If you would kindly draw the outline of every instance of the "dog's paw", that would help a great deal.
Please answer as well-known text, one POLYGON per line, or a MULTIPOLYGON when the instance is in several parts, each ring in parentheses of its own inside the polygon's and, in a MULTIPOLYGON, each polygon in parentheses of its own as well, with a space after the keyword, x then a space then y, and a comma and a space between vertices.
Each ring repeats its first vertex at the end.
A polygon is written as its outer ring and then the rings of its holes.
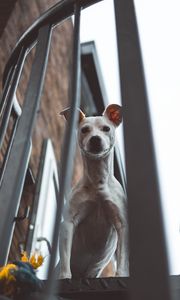
POLYGON ((72 276, 71 272, 60 272, 59 280, 60 279, 71 279, 72 277, 72 276))
POLYGON ((129 270, 125 269, 119 269, 121 270, 117 270, 115 276, 118 277, 129 277, 129 270))

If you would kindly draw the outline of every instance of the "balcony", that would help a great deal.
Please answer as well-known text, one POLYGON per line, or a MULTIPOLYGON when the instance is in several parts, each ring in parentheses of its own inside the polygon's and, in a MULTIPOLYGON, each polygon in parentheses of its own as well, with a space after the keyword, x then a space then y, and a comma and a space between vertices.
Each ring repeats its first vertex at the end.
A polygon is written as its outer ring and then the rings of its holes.
MULTIPOLYGON (((74 21, 72 51, 71 84, 69 102, 71 109, 70 123, 64 139, 64 145, 61 155, 61 171, 57 168, 52 177, 57 204, 56 220, 52 238, 52 249, 45 291, 50 300, 56 285, 60 286, 56 293, 68 298, 79 299, 94 297, 100 299, 120 298, 125 299, 168 300, 173 299, 170 294, 167 259, 161 213, 160 198, 149 115, 142 61, 133 2, 132 0, 120 0, 114 1, 115 7, 119 60, 121 92, 124 111, 124 135, 126 162, 126 182, 120 161, 120 157, 116 152, 116 175, 128 196, 128 204, 130 235, 130 278, 83 279, 79 281, 69 279, 56 283, 54 273, 54 267, 57 248, 59 229, 64 199, 72 177, 73 169, 71 157, 74 157, 74 130, 77 117, 76 110, 80 105, 80 97, 82 100, 81 105, 87 106, 80 95, 80 80, 89 102, 89 107, 99 112, 105 105, 105 97, 95 51, 92 44, 80 45, 79 35, 81 11, 100 1, 97 0, 77 1, 73 0, 64 0, 59 2, 37 19, 18 41, 5 67, 3 78, 3 92, 0 104, 1 125, 0 130, 1 161, 0 180, 0 209, 1 213, 0 224, 0 238, 1 242, 0 257, 0 265, 6 264, 8 258, 13 234, 25 182, 29 184, 31 193, 37 193, 39 185, 34 186, 34 178, 29 167, 30 157, 32 150, 32 139, 34 127, 40 108, 45 77, 47 72, 49 52, 51 51, 52 35, 57 26, 74 14, 74 21), (18 99, 17 94, 23 68, 29 53, 35 51, 30 67, 30 74, 22 105, 18 99), (91 95, 92 91, 95 99, 95 105, 93 108, 91 95), (92 75, 96 84, 95 88, 91 84, 92 75), (149 238, 143 243, 146 234, 149 238)), ((171 280, 174 290, 174 299, 179 295, 179 278, 174 276, 171 280)), ((42 181, 43 159, 40 164, 37 183, 42 181)), ((30 250, 33 238, 29 231, 26 243, 30 250)), ((38 206, 33 206, 32 216, 36 215, 38 206)), ((45 151, 41 156, 45 159, 45 151)), ((24 218, 29 217, 24 213, 24 218)), ((45 297, 42 292, 41 298, 45 297)))

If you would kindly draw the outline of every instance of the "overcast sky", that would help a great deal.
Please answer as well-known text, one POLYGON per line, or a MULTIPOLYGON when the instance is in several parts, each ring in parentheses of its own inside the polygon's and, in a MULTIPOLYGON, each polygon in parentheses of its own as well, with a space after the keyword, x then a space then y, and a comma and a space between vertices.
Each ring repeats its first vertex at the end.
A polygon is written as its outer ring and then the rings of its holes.
MULTIPOLYGON (((180 44, 179 40, 180 22, 179 14, 180 12, 180 4, 179 0, 153 0, 149 1, 139 0, 135 0, 135 4, 137 17, 144 64, 146 80, 153 130, 159 175, 165 224, 166 231, 170 256, 170 268, 171 274, 180 274, 180 207, 179 186, 180 177, 179 173, 180 167, 180 145, 179 136, 180 120, 179 116, 180 108, 180 44)), ((117 54, 113 0, 105 0, 83 11, 81 21, 81 42, 95 40, 98 54, 108 97, 110 103, 120 103, 120 98, 118 72, 117 54)))

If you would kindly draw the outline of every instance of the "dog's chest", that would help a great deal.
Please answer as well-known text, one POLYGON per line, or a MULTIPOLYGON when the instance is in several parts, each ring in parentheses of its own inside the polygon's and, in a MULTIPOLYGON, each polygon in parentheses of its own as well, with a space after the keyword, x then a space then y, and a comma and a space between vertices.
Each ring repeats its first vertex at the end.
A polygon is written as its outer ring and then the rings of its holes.
POLYGON ((74 242, 80 244, 84 247, 90 250, 95 251, 99 250, 104 247, 107 243, 108 239, 112 239, 112 236, 115 230, 115 226, 114 225, 118 216, 118 212, 117 208, 115 204, 108 200, 104 200, 100 197, 94 201, 86 201, 85 203, 81 203, 78 210, 81 214, 82 210, 85 217, 80 222, 76 228, 74 238, 74 242))

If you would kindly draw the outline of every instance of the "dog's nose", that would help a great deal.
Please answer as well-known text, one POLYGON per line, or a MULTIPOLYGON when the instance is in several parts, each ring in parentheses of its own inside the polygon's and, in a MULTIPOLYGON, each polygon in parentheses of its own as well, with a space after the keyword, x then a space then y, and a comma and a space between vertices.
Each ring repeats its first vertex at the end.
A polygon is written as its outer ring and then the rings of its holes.
POLYGON ((102 145, 101 138, 98 136, 92 136, 90 140, 89 146, 90 148, 89 150, 94 153, 100 153, 98 152, 102 151, 102 145))

